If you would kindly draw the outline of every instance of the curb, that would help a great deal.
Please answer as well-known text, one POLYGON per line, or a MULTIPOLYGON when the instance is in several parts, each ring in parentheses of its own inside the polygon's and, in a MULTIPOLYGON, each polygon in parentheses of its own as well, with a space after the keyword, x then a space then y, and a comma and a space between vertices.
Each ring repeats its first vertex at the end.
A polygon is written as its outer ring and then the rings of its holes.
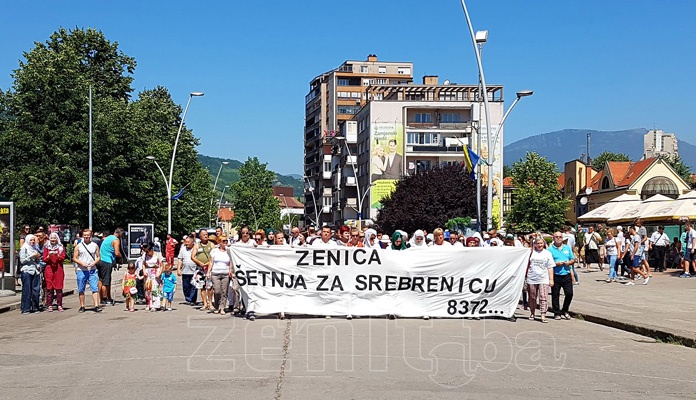
MULTIPOLYGON (((0 306, 0 314, 20 309, 21 307, 21 300, 12 303, 4 306, 0 306)), ((63 296, 67 296, 76 294, 74 289, 69 289, 71 290, 66 290, 63 292, 63 296)), ((21 298, 21 294, 20 292, 20 296, 21 298)))
POLYGON ((613 320, 606 318, 579 312, 572 312, 568 312, 575 318, 579 317, 588 322, 610 327, 648 337, 668 343, 677 344, 692 348, 696 348, 696 339, 660 329, 656 329, 625 322, 613 320))

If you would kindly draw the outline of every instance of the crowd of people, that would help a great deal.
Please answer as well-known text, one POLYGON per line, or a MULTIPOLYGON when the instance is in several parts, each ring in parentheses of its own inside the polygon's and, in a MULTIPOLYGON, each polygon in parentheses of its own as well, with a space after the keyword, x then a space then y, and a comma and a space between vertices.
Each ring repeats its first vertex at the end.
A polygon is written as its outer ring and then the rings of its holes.
POLYGON ((46 235, 42 227, 32 234, 29 226, 25 226, 20 237, 19 266, 18 273, 22 288, 21 313, 26 314, 39 311, 63 311, 62 294, 65 279, 64 260, 71 260, 74 267, 81 312, 86 311, 85 292, 89 283, 95 312, 101 312, 104 306, 116 304, 111 293, 121 291, 127 311, 134 312, 137 305, 143 305, 146 311, 172 311, 177 283, 181 283, 184 298, 181 304, 195 307, 206 312, 222 315, 229 313, 255 320, 255 313, 245 311, 245 296, 234 276, 234 265, 228 246, 355 247, 402 251, 424 250, 435 247, 491 247, 514 246, 531 248, 522 297, 523 308, 530 311, 529 319, 536 319, 538 309, 541 322, 547 322, 548 298, 550 293, 555 320, 572 319, 569 312, 573 296, 573 286, 580 284, 577 268, 591 270, 594 263, 601 272, 608 266, 607 284, 625 280, 625 285, 632 286, 640 279, 647 286, 652 276, 652 270, 661 271, 672 266, 683 269, 682 277, 689 277, 696 248, 696 232, 688 221, 683 236, 671 241, 661 225, 650 237, 640 219, 625 232, 622 226, 609 228, 599 225, 576 230, 568 227, 549 236, 540 232, 524 235, 515 235, 494 229, 482 233, 474 232, 467 235, 439 228, 429 231, 418 229, 412 235, 400 230, 387 234, 374 225, 361 229, 342 226, 334 229, 325 225, 319 230, 309 226, 305 232, 294 226, 287 236, 282 231, 256 229, 244 225, 233 235, 227 235, 220 226, 213 233, 203 229, 183 237, 181 243, 169 234, 163 244, 157 240, 141 244, 141 255, 125 267, 119 290, 112 290, 112 278, 116 265, 125 261, 120 242, 124 229, 118 228, 95 243, 92 230, 83 230, 73 245, 69 255, 57 232, 46 235), (565 298, 560 305, 561 290, 565 298))

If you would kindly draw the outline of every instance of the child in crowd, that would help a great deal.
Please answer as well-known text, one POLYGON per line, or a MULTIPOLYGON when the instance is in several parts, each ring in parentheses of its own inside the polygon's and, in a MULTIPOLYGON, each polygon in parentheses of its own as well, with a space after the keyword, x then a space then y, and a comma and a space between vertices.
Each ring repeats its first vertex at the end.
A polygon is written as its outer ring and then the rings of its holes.
POLYGON ((138 298, 136 285, 138 280, 142 280, 143 279, 137 275, 135 263, 130 262, 122 280, 122 286, 123 294, 126 299, 126 308, 130 313, 135 311, 134 307, 136 299, 138 298))
POLYGON ((144 274, 146 279, 145 288, 145 295, 147 302, 146 311, 157 311, 161 306, 161 298, 162 294, 160 276, 161 276, 162 264, 161 259, 156 256, 153 247, 149 244, 143 248, 144 252, 143 264, 144 274))
POLYGON ((162 287, 163 295, 165 302, 164 306, 167 311, 172 311, 172 303, 177 281, 176 275, 172 273, 172 269, 171 265, 165 264, 159 277, 162 283, 162 287))

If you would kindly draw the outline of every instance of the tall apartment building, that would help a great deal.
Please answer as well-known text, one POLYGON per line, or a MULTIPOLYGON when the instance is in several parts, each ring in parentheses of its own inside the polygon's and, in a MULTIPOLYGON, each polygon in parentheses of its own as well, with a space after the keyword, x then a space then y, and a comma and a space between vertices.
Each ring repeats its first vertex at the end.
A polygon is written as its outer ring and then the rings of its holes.
POLYGON ((665 133, 663 130, 653 129, 647 132, 644 136, 644 154, 643 159, 653 158, 660 156, 671 156, 678 155, 678 141, 674 133, 665 133))
MULTIPOLYGON (((461 163, 463 159, 463 146, 468 145, 485 158, 487 154, 485 123, 480 116, 481 98, 478 85, 452 85, 449 81, 439 84, 437 76, 425 76, 421 84, 413 84, 411 63, 379 63, 376 56, 370 55, 367 62, 347 61, 337 69, 313 79, 307 99, 307 119, 305 129, 305 174, 308 178, 305 195, 305 214, 308 221, 317 220, 321 223, 337 224, 359 219, 359 212, 363 219, 375 219, 383 197, 391 192, 400 177, 448 163, 461 163), (482 148, 477 148, 478 136, 481 136, 482 148)), ((487 88, 491 115, 491 128, 496 131, 503 115, 503 86, 492 85, 487 88)), ((493 175, 496 195, 502 196, 502 139, 495 146, 493 175)))
MULTIPOLYGON (((341 179, 335 176, 336 163, 332 163, 332 151, 333 145, 330 140, 340 132, 346 121, 350 120, 367 101, 366 88, 377 84, 408 84, 413 82, 413 64, 409 62, 379 62, 377 56, 370 54, 365 61, 346 61, 337 68, 315 77, 310 83, 310 89, 305 98, 304 159, 305 193, 305 214, 307 223, 321 225, 327 223, 332 224, 340 221, 342 212, 337 200, 339 194, 334 193, 334 188, 339 188, 341 179)), ((345 141, 343 151, 347 153, 345 146, 355 155, 357 151, 357 136, 352 136, 345 141)), ((348 163, 343 173, 354 177, 353 164, 348 163)))

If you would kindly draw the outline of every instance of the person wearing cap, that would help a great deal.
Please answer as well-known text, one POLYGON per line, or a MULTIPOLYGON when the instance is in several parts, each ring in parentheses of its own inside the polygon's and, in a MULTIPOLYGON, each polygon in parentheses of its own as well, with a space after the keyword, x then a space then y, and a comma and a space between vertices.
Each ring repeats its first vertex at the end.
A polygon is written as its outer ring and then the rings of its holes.
POLYGON ((505 235, 504 246, 514 247, 515 245, 515 238, 513 234, 508 234, 506 236, 505 235))
POLYGON ((660 225, 657 230, 651 236, 648 243, 649 247, 649 251, 653 254, 655 262, 654 270, 656 271, 663 272, 665 268, 665 258, 666 250, 670 243, 670 239, 664 232, 664 226, 660 225))
POLYGON ((478 239, 475 237, 471 236, 471 237, 466 238, 466 247, 479 247, 478 239))

